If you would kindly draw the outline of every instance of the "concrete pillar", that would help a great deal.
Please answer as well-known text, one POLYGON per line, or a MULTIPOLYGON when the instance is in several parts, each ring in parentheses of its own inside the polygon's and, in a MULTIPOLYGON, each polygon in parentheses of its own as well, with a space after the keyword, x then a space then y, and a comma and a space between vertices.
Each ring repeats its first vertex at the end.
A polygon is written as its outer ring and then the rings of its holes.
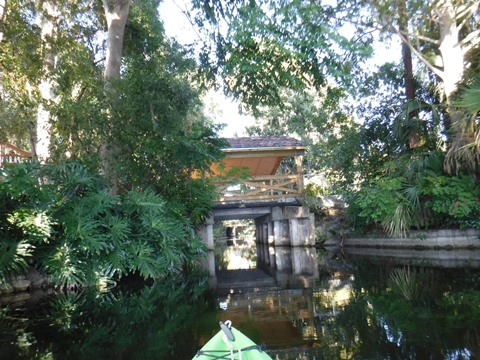
POLYGON ((289 234, 289 224, 288 220, 277 220, 273 222, 274 241, 274 245, 277 246, 288 246, 292 243, 291 242, 289 234))
POLYGON ((304 206, 287 206, 283 207, 273 207, 271 216, 272 216, 274 235, 274 244, 277 246, 287 245, 294 246, 312 246, 315 244, 314 233, 314 215, 310 213, 308 208, 304 206))
POLYGON ((268 252, 270 267, 272 270, 276 270, 276 254, 274 246, 268 246, 268 252))
POLYGON ((196 227, 196 231, 197 235, 201 238, 203 243, 206 245, 208 250, 214 250, 214 239, 213 230, 214 220, 213 216, 212 216, 207 219, 206 220, 204 224, 199 225, 196 227))
POLYGON ((267 224, 267 241, 269 245, 273 245, 274 243, 274 230, 272 221, 269 221, 267 224))
POLYGON ((260 263, 266 265, 266 267, 270 267, 270 261, 268 251, 268 245, 266 244, 258 244, 257 247, 257 267, 260 263))
POLYGON ((262 239, 261 238, 261 230, 260 232, 261 226, 261 221, 260 223, 259 219, 255 219, 255 242, 257 243, 261 243, 262 239))
POLYGON ((297 247, 292 249, 292 271, 293 275, 312 275, 317 279, 319 275, 318 270, 318 264, 316 256, 315 249, 311 247, 297 247))
POLYGON ((311 218, 309 217, 304 218, 291 219, 289 220, 290 224, 290 237, 292 246, 311 246, 315 245, 315 241, 314 237, 312 233, 311 218))
POLYGON ((202 260, 202 268, 206 270, 208 270, 209 274, 211 277, 216 276, 215 261, 214 251, 208 251, 207 253, 207 257, 202 260))
POLYGON ((259 245, 260 244, 266 243, 267 235, 266 237, 265 230, 266 225, 265 222, 264 217, 260 217, 262 218, 256 218, 255 221, 255 227, 256 241, 259 245))
POLYGON ((271 207, 271 221, 273 224, 272 229, 273 227, 273 242, 275 246, 290 246, 289 230, 288 225, 288 220, 285 219, 284 214, 283 208, 278 206, 279 207, 271 207))

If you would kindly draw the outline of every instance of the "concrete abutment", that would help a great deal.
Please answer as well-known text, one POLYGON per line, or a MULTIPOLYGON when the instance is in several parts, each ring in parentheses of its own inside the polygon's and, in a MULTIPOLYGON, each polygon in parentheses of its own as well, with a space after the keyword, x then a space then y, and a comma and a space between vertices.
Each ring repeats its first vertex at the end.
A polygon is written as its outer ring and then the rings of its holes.
POLYGON ((207 246, 208 250, 214 250, 214 241, 213 228, 215 220, 238 219, 255 219, 256 231, 256 243, 265 244, 276 246, 315 246, 315 235, 314 214, 310 213, 308 207, 288 205, 289 206, 279 206, 256 208, 239 208, 215 210, 211 217, 208 218, 204 224, 197 226, 196 232, 207 246))

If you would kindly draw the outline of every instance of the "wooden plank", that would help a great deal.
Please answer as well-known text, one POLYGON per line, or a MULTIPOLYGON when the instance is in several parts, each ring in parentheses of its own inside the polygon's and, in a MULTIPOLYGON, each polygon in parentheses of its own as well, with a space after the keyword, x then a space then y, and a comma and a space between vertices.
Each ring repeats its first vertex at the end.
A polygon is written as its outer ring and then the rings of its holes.
POLYGON ((300 193, 295 193, 291 194, 288 194, 291 196, 279 195, 263 195, 249 196, 227 197, 222 197, 216 202, 234 202, 252 200, 264 200, 277 199, 281 199, 291 197, 296 195, 298 196, 302 196, 302 194, 300 193))
POLYGON ((255 193, 272 191, 279 192, 284 192, 291 193, 289 192, 300 190, 290 187, 285 187, 286 185, 293 184, 297 184, 294 182, 290 182, 281 184, 271 185, 262 184, 255 186, 250 186, 250 188, 237 189, 227 190, 229 189, 224 187, 222 188, 217 188, 217 191, 221 193, 227 192, 232 193, 255 193))
POLYGON ((290 192, 294 189, 290 188, 284 187, 284 185, 293 184, 295 184, 295 182, 289 182, 287 183, 277 184, 274 186, 265 185, 261 186, 253 186, 253 188, 251 192, 256 192, 256 193, 260 192, 275 191, 286 192, 290 192), (258 190, 253 190, 256 188, 258 190))
POLYGON ((234 184, 231 183, 231 179, 227 180, 219 180, 213 182, 217 187, 220 197, 216 202, 235 202, 244 201, 267 200, 272 200, 285 198, 303 196, 302 184, 300 180, 301 174, 290 174, 288 175, 266 175, 251 177, 245 180, 241 180, 234 184))
MULTIPOLYGON (((275 180, 292 179, 296 179, 300 176, 298 175, 264 175, 260 176, 250 177, 247 179, 243 181, 262 181, 275 180)), ((234 185, 231 179, 226 179, 224 180, 214 180, 213 183, 216 184, 230 184, 234 185)), ((240 179, 239 184, 241 181, 240 179)))

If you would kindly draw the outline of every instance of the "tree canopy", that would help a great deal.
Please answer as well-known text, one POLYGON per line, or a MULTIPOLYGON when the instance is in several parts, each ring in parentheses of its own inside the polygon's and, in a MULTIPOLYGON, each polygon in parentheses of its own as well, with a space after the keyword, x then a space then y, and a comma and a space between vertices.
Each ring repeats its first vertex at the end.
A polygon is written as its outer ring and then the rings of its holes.
MULTIPOLYGON (((258 116, 258 124, 249 130, 251 134, 295 134, 309 143, 308 170, 325 174, 330 185, 346 194, 356 215, 362 212, 362 205, 369 209, 372 203, 363 202, 356 194, 374 194, 373 187, 378 186, 378 193, 392 192, 392 203, 380 217, 364 213, 367 222, 382 224, 390 233, 400 233, 414 226, 430 226, 438 208, 432 211, 432 175, 445 176, 468 174, 478 181, 478 111, 467 113, 461 110, 470 104, 475 85, 473 69, 478 69, 478 52, 480 41, 480 26, 478 20, 478 4, 470 1, 435 1, 395 0, 356 2, 347 0, 315 3, 303 1, 239 1, 230 2, 216 1, 208 2, 194 1, 194 7, 202 12, 197 20, 200 25, 211 24, 210 33, 215 47, 209 47, 203 58, 223 80, 225 92, 237 98, 258 116), (392 37, 400 40, 399 61, 376 69, 367 64, 373 49, 392 37), (464 93, 461 83, 468 85, 464 93)), ((478 203, 468 204, 464 222, 474 218, 478 212, 478 203)), ((461 186, 453 180, 441 181, 442 186, 461 186)), ((475 190, 463 188, 462 193, 475 198, 475 190)), ((456 207, 462 202, 452 200, 456 207)))
POLYGON ((218 135, 218 128, 204 115, 200 87, 194 78, 198 68, 191 56, 179 45, 165 36, 162 23, 157 13, 158 1, 145 0, 134 4, 128 1, 112 2, 39 2, 7 1, 1 17, 0 68, 0 139, 30 150, 38 160, 29 164, 1 168, 0 197, 0 231, 2 256, 0 260, 0 282, 29 265, 42 269, 59 284, 89 285, 115 281, 128 274, 136 273, 145 278, 159 278, 187 270, 203 254, 204 246, 194 234, 194 226, 209 215, 215 194, 207 179, 192 179, 193 171, 207 171, 211 162, 221 159, 224 142, 218 135))

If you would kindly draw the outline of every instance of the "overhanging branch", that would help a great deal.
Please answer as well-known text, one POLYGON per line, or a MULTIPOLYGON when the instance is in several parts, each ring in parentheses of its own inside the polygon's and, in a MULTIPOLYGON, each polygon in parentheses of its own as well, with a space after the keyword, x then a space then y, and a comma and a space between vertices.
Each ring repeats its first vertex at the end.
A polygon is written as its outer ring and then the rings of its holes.
POLYGON ((431 43, 435 45, 439 45, 439 40, 434 39, 421 35, 415 35, 415 37, 421 40, 431 43))
POLYGON ((439 69, 435 67, 424 57, 422 53, 415 48, 405 36, 405 35, 394 26, 390 24, 390 26, 394 33, 398 34, 403 42, 407 45, 414 54, 433 72, 438 76, 443 79, 444 75, 444 72, 439 69))

